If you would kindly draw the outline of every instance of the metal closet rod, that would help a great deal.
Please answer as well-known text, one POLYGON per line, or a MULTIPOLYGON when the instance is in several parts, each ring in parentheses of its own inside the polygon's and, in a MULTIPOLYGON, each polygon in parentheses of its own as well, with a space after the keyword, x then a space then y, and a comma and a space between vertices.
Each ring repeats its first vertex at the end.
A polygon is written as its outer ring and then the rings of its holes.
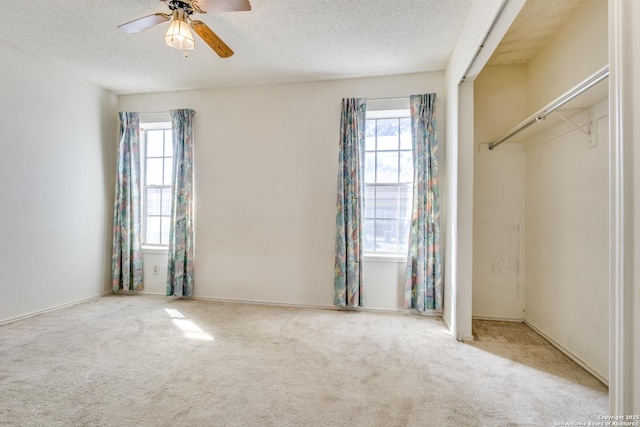
POLYGON ((488 145, 489 150, 493 150, 496 147, 514 136, 535 123, 539 121, 544 120, 547 116, 578 96, 609 76, 609 65, 606 66, 558 98, 518 125, 501 138, 493 142, 488 145))

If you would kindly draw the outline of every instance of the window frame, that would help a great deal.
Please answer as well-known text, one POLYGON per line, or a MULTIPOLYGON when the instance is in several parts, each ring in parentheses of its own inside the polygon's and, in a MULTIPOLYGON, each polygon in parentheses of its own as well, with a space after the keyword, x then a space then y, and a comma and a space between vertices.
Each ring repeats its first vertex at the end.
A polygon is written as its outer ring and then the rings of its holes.
POLYGON ((365 193, 363 197, 363 211, 361 216, 363 223, 363 237, 366 238, 366 225, 368 221, 372 221, 374 225, 373 232, 373 250, 364 248, 363 241, 363 254, 366 259, 376 261, 392 261, 401 262, 406 261, 406 254, 411 215, 413 194, 413 154, 411 145, 404 149, 401 140, 401 119, 410 119, 410 110, 403 106, 399 108, 367 111, 366 118, 368 124, 370 120, 376 120, 375 145, 373 150, 367 149, 366 142, 364 156, 365 160, 367 153, 374 153, 374 183, 366 183, 366 160, 363 170, 363 186, 365 193), (374 208, 366 208, 366 196, 369 189, 377 192, 377 188, 391 187, 398 188, 397 202, 395 207, 396 211, 394 218, 386 218, 378 217, 378 196, 374 196, 374 208), (398 224, 397 233, 397 243, 398 251, 392 251, 376 250, 376 221, 382 219, 394 221, 398 224), (378 164, 377 159, 378 153, 385 152, 397 153, 397 181, 392 183, 378 182, 378 164), (383 148, 379 150, 377 120, 398 119, 398 137, 397 146, 392 149, 383 148), (410 153, 411 159, 411 182, 401 181, 402 165, 402 153, 410 153), (407 202, 405 217, 401 216, 402 210, 400 199, 400 193, 402 187, 406 188, 407 202), (400 238, 403 233, 401 229, 403 222, 406 222, 404 229, 404 239, 401 243, 400 238), (367 216, 368 212, 373 212, 373 216, 367 216))
MULTIPOLYGON (((168 238, 166 243, 162 243, 162 218, 169 218, 170 222, 170 215, 162 215, 162 189, 168 189, 172 192, 173 183, 166 185, 147 185, 147 166, 149 158, 147 155, 147 142, 148 144, 147 132, 160 130, 165 131, 172 131, 172 123, 169 121, 158 121, 154 122, 139 123, 141 154, 140 158, 141 168, 141 187, 142 197, 141 210, 142 222, 141 226, 142 236, 142 244, 144 252, 157 252, 162 253, 168 251, 168 238), (149 215, 147 213, 147 190, 150 188, 160 188, 160 214, 150 216, 160 218, 160 243, 151 243, 147 242, 147 224, 149 215)), ((165 159, 172 158, 172 169, 173 167, 173 149, 170 157, 166 155, 164 143, 162 157, 155 156, 150 158, 162 158, 163 178, 166 173, 165 168, 165 159)), ((165 144, 167 140, 162 140, 165 144)), ((168 172, 172 174, 173 170, 168 172)), ((173 144, 170 139, 169 143, 173 144)))

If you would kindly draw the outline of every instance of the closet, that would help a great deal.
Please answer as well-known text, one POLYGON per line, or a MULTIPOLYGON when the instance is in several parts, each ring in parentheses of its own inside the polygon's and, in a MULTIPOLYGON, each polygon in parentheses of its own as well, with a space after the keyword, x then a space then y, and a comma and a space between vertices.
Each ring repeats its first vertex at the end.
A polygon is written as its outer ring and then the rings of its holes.
MULTIPOLYGON (((608 209, 609 188, 608 179, 608 8, 606 0, 566 1, 570 6, 570 13, 549 37, 533 50, 532 57, 525 62, 510 63, 504 52, 518 47, 517 27, 502 40, 508 45, 498 49, 474 83, 474 126, 475 130, 474 187, 473 318, 523 321, 606 384, 608 379, 609 326, 608 243, 609 224, 608 209)), ((520 14, 532 13, 534 3, 546 3, 540 0, 528 0, 520 14)))

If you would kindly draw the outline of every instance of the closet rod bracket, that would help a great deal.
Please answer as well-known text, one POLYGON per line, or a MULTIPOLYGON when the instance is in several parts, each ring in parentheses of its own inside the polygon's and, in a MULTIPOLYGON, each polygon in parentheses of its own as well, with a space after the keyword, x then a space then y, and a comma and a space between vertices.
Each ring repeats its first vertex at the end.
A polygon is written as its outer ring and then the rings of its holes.
POLYGON ((581 109, 586 112, 587 116, 587 121, 586 125, 580 125, 579 125, 561 113, 562 110, 558 110, 552 111, 556 114, 563 120, 572 125, 576 129, 586 136, 589 141, 589 148, 594 148, 595 146, 593 137, 592 132, 592 123, 590 111, 589 109, 581 109), (584 127, 586 126, 586 130, 584 127))

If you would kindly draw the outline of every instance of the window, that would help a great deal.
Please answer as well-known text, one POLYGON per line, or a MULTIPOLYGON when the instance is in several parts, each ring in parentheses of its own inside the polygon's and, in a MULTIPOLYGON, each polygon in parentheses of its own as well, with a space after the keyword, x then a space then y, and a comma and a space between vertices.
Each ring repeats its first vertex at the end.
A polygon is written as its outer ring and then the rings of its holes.
POLYGON ((364 252, 406 254, 408 234, 411 213, 413 170, 411 131, 411 122, 408 110, 367 111, 365 155, 364 240, 364 252))
POLYGON ((168 245, 171 214, 171 201, 173 160, 171 123, 161 122, 163 123, 146 123, 141 125, 140 131, 142 146, 143 203, 143 245, 168 245))

